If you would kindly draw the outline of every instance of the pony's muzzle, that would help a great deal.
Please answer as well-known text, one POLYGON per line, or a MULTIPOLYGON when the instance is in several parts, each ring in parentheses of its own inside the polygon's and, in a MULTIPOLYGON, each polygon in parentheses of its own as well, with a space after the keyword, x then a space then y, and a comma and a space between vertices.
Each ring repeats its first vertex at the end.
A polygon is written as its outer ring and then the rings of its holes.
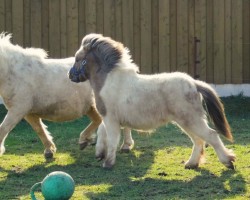
POLYGON ((69 78, 72 82, 76 82, 77 83, 86 81, 88 79, 85 73, 85 69, 84 64, 86 64, 86 60, 84 63, 79 66, 81 67, 78 67, 75 65, 71 68, 68 74, 69 78))

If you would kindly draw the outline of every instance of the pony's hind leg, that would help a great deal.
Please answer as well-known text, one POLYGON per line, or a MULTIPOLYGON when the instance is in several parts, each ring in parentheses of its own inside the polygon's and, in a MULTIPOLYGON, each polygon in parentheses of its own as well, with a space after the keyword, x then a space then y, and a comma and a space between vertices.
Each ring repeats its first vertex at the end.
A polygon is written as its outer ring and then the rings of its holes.
POLYGON ((93 132, 97 129, 100 124, 102 120, 101 116, 99 114, 96 109, 97 108, 91 107, 87 114, 87 115, 91 120, 92 122, 82 131, 80 135, 79 140, 80 149, 82 150, 90 143, 95 143, 91 140, 93 140, 92 136, 93 132))
POLYGON ((56 147, 54 143, 53 142, 52 137, 49 132, 48 132, 46 128, 47 128, 43 123, 41 119, 39 117, 32 115, 27 115, 26 117, 25 115, 25 120, 30 124, 36 133, 37 133, 45 148, 44 152, 44 156, 46 159, 51 158, 53 158, 53 156, 56 151, 56 147))
POLYGON ((193 169, 198 168, 199 165, 204 158, 204 150, 205 142, 200 138, 190 133, 187 133, 191 139, 193 143, 193 146, 192 153, 189 159, 185 164, 185 168, 188 169, 193 169))
POLYGON ((131 150, 134 146, 134 141, 132 137, 131 130, 130 128, 125 127, 123 131, 124 136, 124 140, 122 145, 121 146, 121 152, 123 152, 127 153, 131 151, 131 150))
POLYGON ((216 131, 210 128, 207 123, 205 119, 199 118, 201 119, 197 119, 191 123, 189 123, 188 130, 189 131, 195 136, 200 138, 212 146, 215 150, 221 163, 225 165, 225 166, 229 168, 234 169, 233 161, 234 162, 235 161, 235 157, 234 153, 226 148, 220 138, 216 131))

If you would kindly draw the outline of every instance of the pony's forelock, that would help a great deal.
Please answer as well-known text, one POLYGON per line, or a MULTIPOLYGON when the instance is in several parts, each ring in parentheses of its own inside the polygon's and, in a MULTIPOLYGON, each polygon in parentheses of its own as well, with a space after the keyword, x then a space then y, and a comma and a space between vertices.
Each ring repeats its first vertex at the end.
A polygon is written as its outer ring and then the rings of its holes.
POLYGON ((122 67, 131 68, 137 72, 139 71, 137 66, 134 64, 130 54, 130 50, 126 47, 124 47, 122 43, 116 41, 109 37, 105 37, 101 34, 92 33, 85 36, 82 41, 82 47, 86 54, 87 53, 92 50, 94 50, 99 54, 100 54, 108 66, 111 66, 111 68, 118 66, 122 67))

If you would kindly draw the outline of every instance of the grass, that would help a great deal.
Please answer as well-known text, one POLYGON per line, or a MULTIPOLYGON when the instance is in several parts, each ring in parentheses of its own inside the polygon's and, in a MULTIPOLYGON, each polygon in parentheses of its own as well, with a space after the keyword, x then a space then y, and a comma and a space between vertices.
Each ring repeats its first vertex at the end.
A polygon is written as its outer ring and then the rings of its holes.
MULTIPOLYGON (((100 167, 101 163, 95 160, 94 154, 95 150, 94 146, 89 146, 81 152, 77 144, 79 133, 89 122, 87 118, 80 119, 72 122, 62 123, 55 123, 45 122, 53 136, 58 150, 54 160, 46 162, 43 157, 43 147, 37 136, 31 128, 25 121, 21 121, 9 135, 6 141, 6 153, 0 159, 0 199, 8 200, 11 199, 30 199, 29 194, 29 190, 34 183, 42 181, 45 176, 50 172, 59 170, 67 172, 75 179, 76 187, 72 199, 125 199, 134 200, 145 199, 157 200, 166 199, 250 199, 250 98, 239 97, 223 98, 228 119, 233 131, 235 142, 230 143, 223 139, 227 147, 233 149, 237 156, 236 167, 235 171, 226 169, 218 160, 213 149, 209 146, 206 150, 206 163, 201 165, 197 170, 185 170, 183 164, 189 157, 191 152, 192 146, 190 139, 175 126, 170 124, 165 127, 160 128, 152 135, 143 135, 133 134, 136 143, 133 151, 128 154, 117 153, 117 161, 113 170, 105 170, 100 167)), ((0 106, 0 119, 2 120, 6 113, 5 107, 0 106)), ((42 200, 42 194, 37 191, 36 196, 42 200)))

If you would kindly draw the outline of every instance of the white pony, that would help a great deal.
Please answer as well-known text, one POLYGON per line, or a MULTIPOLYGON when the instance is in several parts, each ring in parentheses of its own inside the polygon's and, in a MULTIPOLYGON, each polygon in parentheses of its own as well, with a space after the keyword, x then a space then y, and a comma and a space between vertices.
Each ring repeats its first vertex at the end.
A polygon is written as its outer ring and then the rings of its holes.
MULTIPOLYGON (((41 49, 29 48, 25 49, 17 45, 13 45, 10 41, 11 35, 5 35, 3 32, 0 36, 0 95, 3 99, 5 107, 9 111, 0 126, 0 155, 5 152, 4 142, 8 134, 23 117, 28 122, 37 133, 45 148, 44 154, 45 158, 51 158, 56 151, 56 147, 50 135, 42 121, 44 119, 55 122, 60 122, 73 120, 81 117, 86 114, 92 121, 88 127, 80 133, 79 143, 81 149, 85 148, 90 141, 92 133, 96 130, 102 119, 96 109, 93 92, 90 86, 89 82, 78 84, 71 82, 68 78, 67 73, 74 62, 74 58, 58 59, 46 59, 47 53, 41 49)), ((132 139, 130 133, 130 129, 125 132, 125 141, 122 147, 124 150, 131 148, 132 139)))
POLYGON ((139 130, 148 130, 156 128, 169 122, 176 122, 187 134, 191 139, 194 145, 191 157, 185 164, 185 168, 197 168, 204 153, 204 143, 207 142, 214 148, 221 162, 228 168, 234 168, 235 155, 225 147, 217 133, 224 135, 227 139, 232 140, 232 136, 229 125, 225 116, 224 108, 219 98, 214 90, 207 84, 201 81, 195 80, 188 75, 180 72, 151 75, 144 75, 138 74, 138 68, 132 61, 128 50, 122 44, 111 39, 98 34, 89 34, 84 37, 81 45, 75 56, 76 61, 68 78, 74 79, 78 78, 81 81, 89 80, 95 94, 97 108, 103 118, 103 122, 99 128, 98 141, 96 147, 96 157, 105 158, 103 167, 110 168, 114 165, 116 156, 116 150, 120 136, 120 126, 125 126, 139 130), (202 100, 205 102, 208 114, 212 120, 218 133, 209 127, 207 122, 205 109, 204 111, 202 100))

